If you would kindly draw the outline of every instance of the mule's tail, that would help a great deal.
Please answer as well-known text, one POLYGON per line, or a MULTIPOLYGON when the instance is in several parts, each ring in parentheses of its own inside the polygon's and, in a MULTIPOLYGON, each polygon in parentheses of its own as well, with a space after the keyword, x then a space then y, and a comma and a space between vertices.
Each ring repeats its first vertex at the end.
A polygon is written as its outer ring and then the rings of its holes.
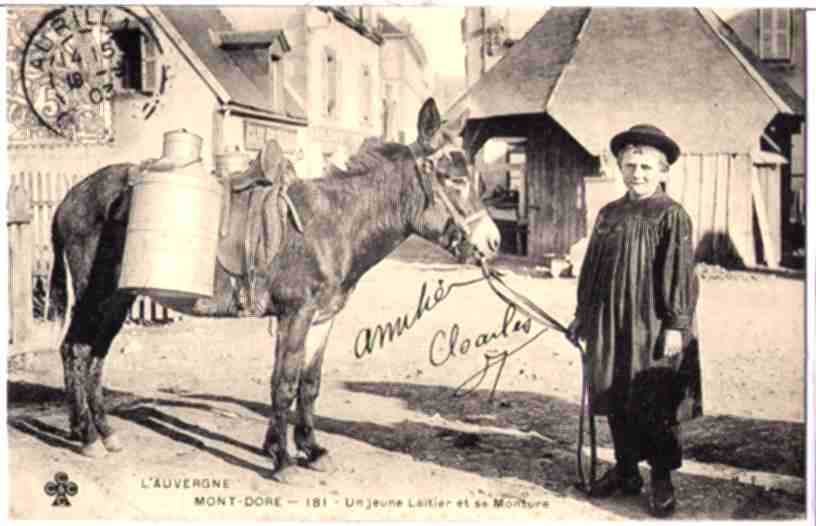
POLYGON ((53 263, 50 275, 47 316, 47 320, 52 321, 60 321, 60 325, 64 324, 66 316, 68 297, 66 272, 64 254, 64 241, 58 227, 57 217, 56 213, 52 222, 51 235, 51 239, 53 258, 53 263))

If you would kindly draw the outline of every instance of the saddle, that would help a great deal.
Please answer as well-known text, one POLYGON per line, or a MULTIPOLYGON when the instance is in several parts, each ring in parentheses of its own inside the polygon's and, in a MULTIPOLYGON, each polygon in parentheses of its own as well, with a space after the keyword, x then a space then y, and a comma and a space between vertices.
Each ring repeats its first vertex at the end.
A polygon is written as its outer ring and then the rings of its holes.
POLYGON ((217 261, 226 272, 246 287, 247 301, 241 301, 250 312, 262 312, 264 307, 256 294, 258 272, 275 257, 283 243, 286 221, 290 219, 297 230, 302 233, 303 229, 297 210, 288 195, 287 188, 296 178, 291 164, 281 153, 274 159, 264 158, 270 148, 265 148, 245 173, 231 177, 221 177, 224 187, 217 253, 217 261))

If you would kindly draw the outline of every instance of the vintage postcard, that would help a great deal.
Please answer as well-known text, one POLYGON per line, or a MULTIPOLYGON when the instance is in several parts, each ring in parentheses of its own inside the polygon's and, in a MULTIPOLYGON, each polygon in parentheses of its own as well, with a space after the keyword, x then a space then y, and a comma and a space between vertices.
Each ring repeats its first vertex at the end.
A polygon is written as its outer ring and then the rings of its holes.
POLYGON ((806 352, 806 165, 806 10, 795 7, 412 6, 366 6, 94 5, 9 6, 5 12, 5 100, 8 346, 5 404, 8 520, 261 521, 472 521, 813 520, 812 359, 806 352))

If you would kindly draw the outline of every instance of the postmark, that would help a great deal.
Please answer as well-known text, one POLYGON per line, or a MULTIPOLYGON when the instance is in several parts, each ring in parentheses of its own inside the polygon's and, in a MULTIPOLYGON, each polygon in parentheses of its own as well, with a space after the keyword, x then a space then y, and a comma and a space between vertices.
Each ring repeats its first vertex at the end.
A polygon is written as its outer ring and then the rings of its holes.
POLYGON ((81 121, 107 109, 103 107, 117 95, 135 92, 147 96, 140 109, 143 118, 148 119, 154 114, 167 87, 168 67, 164 59, 165 51, 152 26, 128 7, 112 6, 87 6, 83 7, 63 7, 47 12, 31 33, 24 48, 20 68, 24 97, 40 124, 60 137, 71 138, 81 126, 81 121))

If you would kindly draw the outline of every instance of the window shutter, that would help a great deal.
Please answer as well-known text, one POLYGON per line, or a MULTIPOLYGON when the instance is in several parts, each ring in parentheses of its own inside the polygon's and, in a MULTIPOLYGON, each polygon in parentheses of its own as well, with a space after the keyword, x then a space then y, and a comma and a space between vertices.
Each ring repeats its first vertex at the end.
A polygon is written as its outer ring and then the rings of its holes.
POLYGON ((324 51, 324 54, 322 62, 322 94, 321 98, 322 104, 321 113, 324 115, 328 115, 328 100, 329 96, 328 77, 328 51, 324 51))
POLYGON ((325 53, 324 62, 325 67, 324 74, 324 115, 330 118, 336 118, 339 114, 338 102, 339 88, 338 84, 339 78, 339 66, 335 52, 331 49, 327 48, 325 53))
POLYGON ((360 103, 360 112, 361 118, 364 124, 369 124, 371 120, 372 81, 370 69, 367 65, 363 65, 361 72, 361 87, 360 92, 361 96, 360 103))
POLYGON ((271 107, 273 111, 283 113, 284 109, 283 98, 283 63, 281 59, 275 59, 270 57, 269 68, 269 94, 271 101, 271 107))
POLYGON ((342 98, 341 96, 343 87, 342 82, 342 64, 340 58, 335 51, 334 58, 334 69, 333 73, 334 85, 334 91, 333 95, 335 103, 334 117, 340 120, 342 108, 342 98))
POLYGON ((790 36, 791 32, 790 23, 790 11, 786 9, 774 9, 776 15, 775 34, 775 46, 778 58, 783 59, 790 59, 790 36))
POLYGON ((789 9, 759 9, 760 57, 765 60, 789 60, 791 56, 791 17, 789 9))
POLYGON ((155 93, 159 88, 159 79, 158 64, 155 41, 143 34, 140 34, 141 52, 142 59, 141 66, 141 91, 145 93, 155 93))

